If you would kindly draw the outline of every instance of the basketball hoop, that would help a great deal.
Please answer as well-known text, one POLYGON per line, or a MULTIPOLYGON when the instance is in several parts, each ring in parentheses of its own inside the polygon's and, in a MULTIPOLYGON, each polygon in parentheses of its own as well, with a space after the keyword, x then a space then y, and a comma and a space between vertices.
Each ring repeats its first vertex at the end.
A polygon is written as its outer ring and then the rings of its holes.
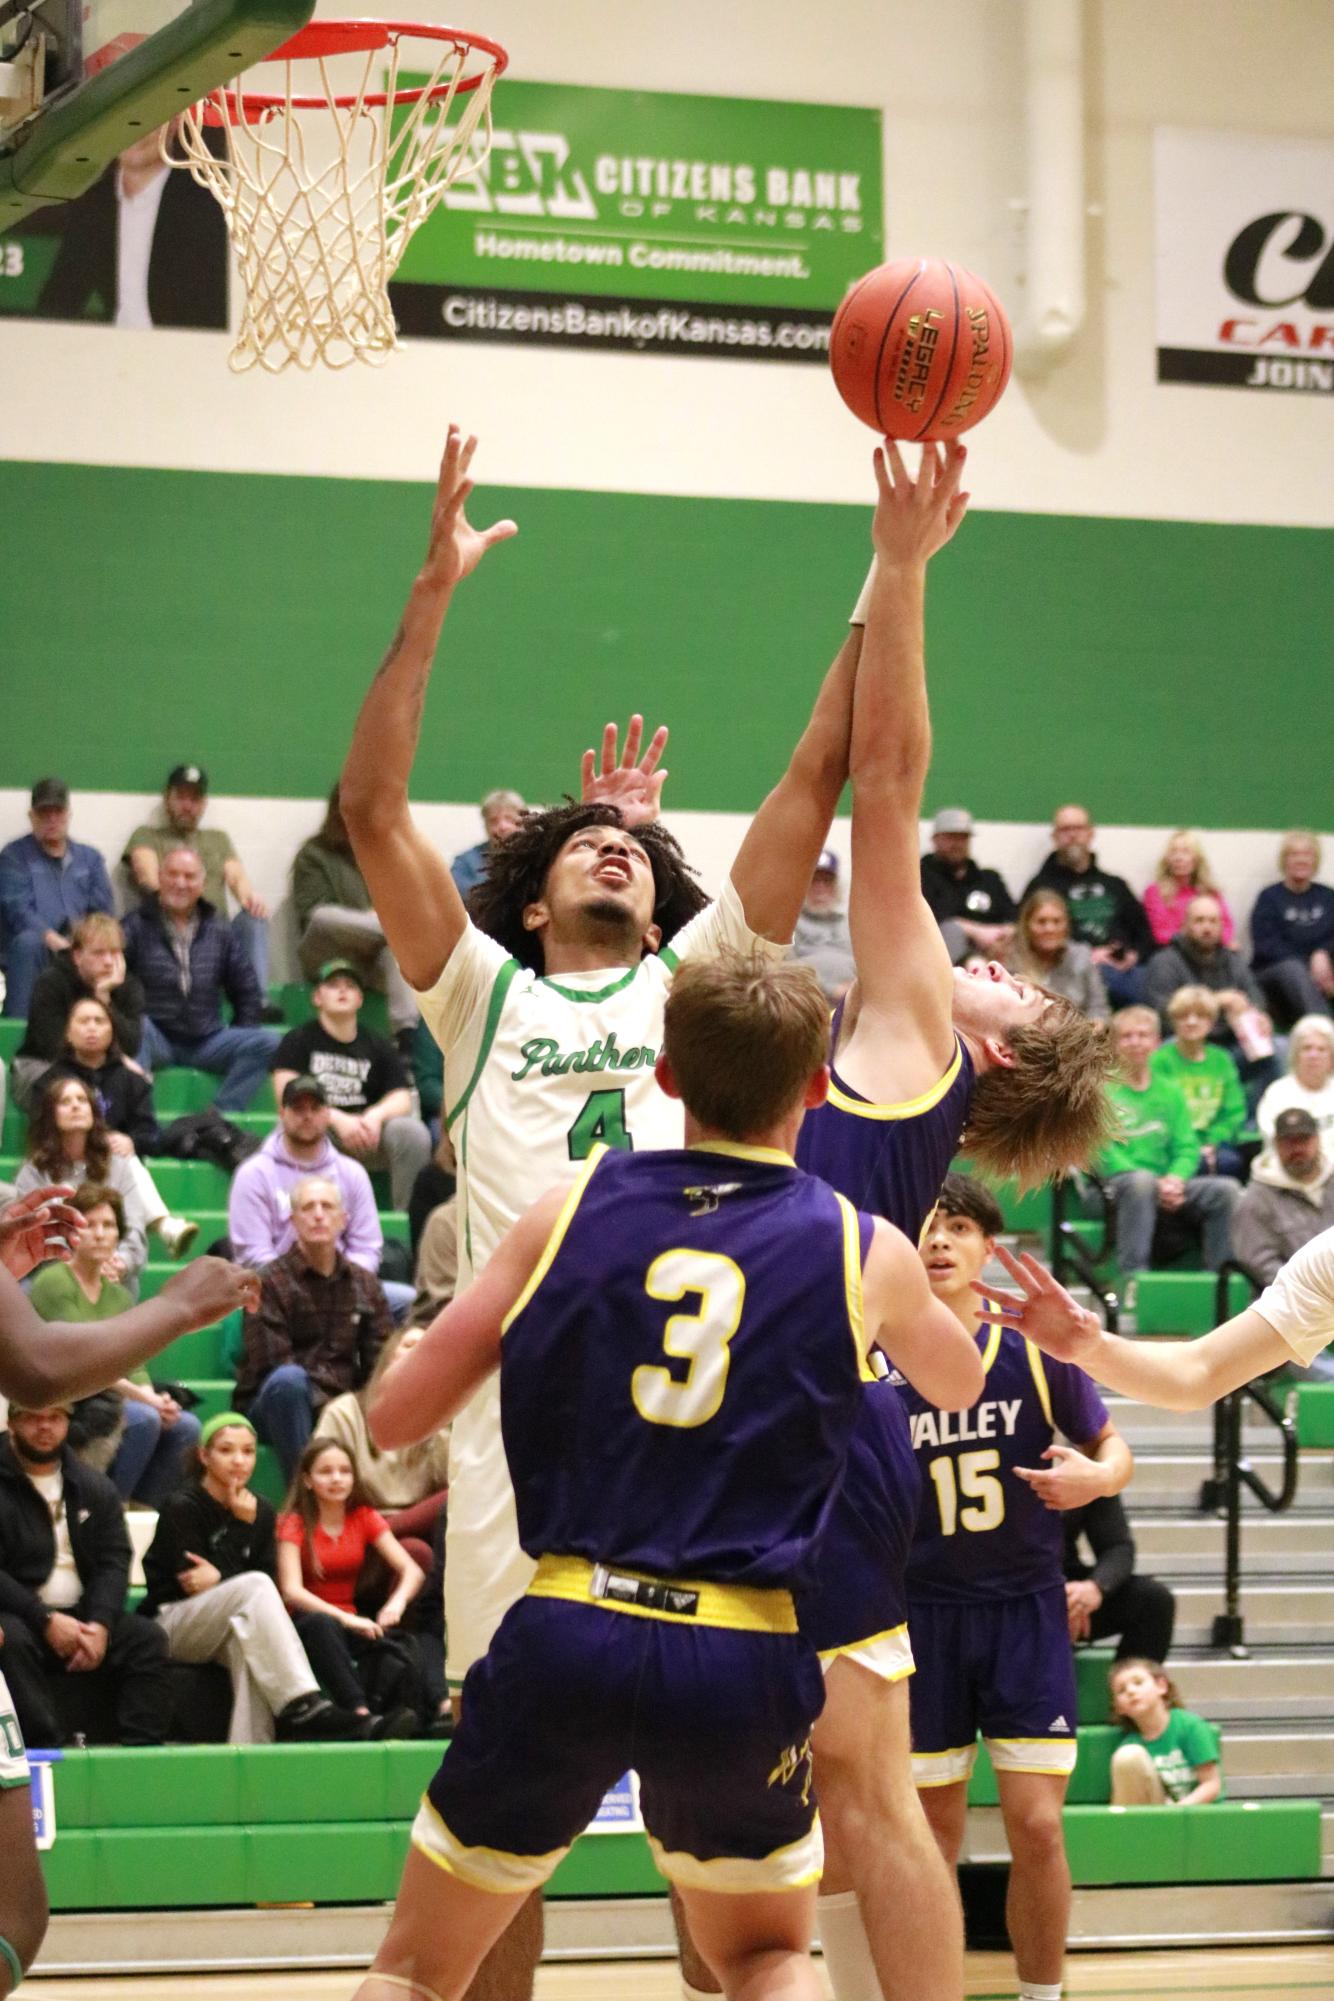
POLYGON ((235 85, 216 91, 186 112, 164 145, 164 156, 212 192, 224 210, 245 293, 244 315, 229 360, 232 370, 332 367, 383 362, 398 343, 387 287, 411 238, 456 179, 479 169, 491 148, 491 89, 508 62, 504 48, 480 36, 433 24, 321 20, 306 26, 265 60, 282 68, 280 89, 258 91, 235 85))

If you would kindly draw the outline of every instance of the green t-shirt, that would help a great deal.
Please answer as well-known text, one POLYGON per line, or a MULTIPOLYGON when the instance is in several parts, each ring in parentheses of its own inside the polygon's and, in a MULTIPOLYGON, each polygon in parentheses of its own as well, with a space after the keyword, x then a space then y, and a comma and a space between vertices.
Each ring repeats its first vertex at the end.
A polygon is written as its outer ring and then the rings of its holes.
POLYGON ((127 843, 125 854, 127 862, 132 849, 143 847, 151 848, 160 862, 167 852, 186 847, 199 856, 205 871, 204 896, 226 917, 228 909, 226 888, 223 871, 226 863, 235 858, 235 850, 229 836, 221 829, 201 828, 189 833, 179 834, 167 826, 145 823, 134 830, 127 843))
MULTIPOLYGON (((1132 1729, 1123 1732, 1121 1743, 1141 1743, 1149 1755, 1170 1798, 1179 1802, 1198 1785, 1199 1767, 1220 1761, 1219 1735, 1215 1726, 1199 1716, 1183 1709, 1171 1709, 1166 1729, 1160 1737, 1151 1740, 1132 1729)), ((1217 1798, 1223 1798, 1227 1789, 1223 1786, 1217 1798)))
MULTIPOLYGON (((121 1284, 104 1279, 98 1301, 90 1300, 66 1263, 55 1263, 42 1267, 33 1280, 29 1295, 33 1308, 44 1321, 95 1322, 113 1317, 131 1309, 135 1303, 129 1291, 121 1284)), ((149 1370, 143 1365, 126 1373, 129 1381, 146 1384, 150 1382, 149 1370)))
POLYGON ((1151 1074, 1178 1086, 1186 1101, 1199 1144, 1217 1146, 1230 1143, 1240 1134, 1246 1123, 1246 1103, 1236 1065, 1227 1050, 1207 1044, 1200 1061, 1187 1060, 1173 1041, 1156 1050, 1151 1059, 1151 1074))
POLYGON ((1116 1137, 1101 1151, 1094 1166, 1105 1177, 1133 1170, 1146 1170, 1159 1177, 1170 1174, 1189 1179, 1197 1170, 1201 1144, 1183 1094, 1171 1081, 1151 1074, 1147 1088, 1136 1091, 1118 1078, 1107 1089, 1115 1117, 1116 1137))

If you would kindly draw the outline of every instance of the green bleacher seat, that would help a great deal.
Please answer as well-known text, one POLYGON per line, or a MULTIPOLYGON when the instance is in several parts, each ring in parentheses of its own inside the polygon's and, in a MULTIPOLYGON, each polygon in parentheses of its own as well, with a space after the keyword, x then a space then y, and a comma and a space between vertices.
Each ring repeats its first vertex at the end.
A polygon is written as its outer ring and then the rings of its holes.
POLYGON ((182 1066, 165 1066, 154 1073, 154 1101, 160 1122, 167 1122, 181 1116, 202 1110, 212 1103, 220 1079, 204 1070, 182 1066))
POLYGON ((1296 1383, 1291 1393, 1295 1400, 1298 1443, 1300 1447, 1313 1449, 1334 1447, 1334 1383, 1313 1383, 1296 1383))
POLYGON ((9 1100, 5 1104, 3 1122, 0 1126, 0 1147, 6 1155, 22 1156, 26 1140, 27 1120, 16 1104, 9 1100))
POLYGON ((210 1162, 177 1160, 159 1156, 150 1156, 144 1161, 164 1201, 173 1212, 193 1214, 202 1209, 217 1210, 226 1208, 231 1177, 225 1169, 210 1162))
POLYGON ((151 1372, 160 1378, 192 1382, 224 1377, 231 1373, 227 1353, 227 1322, 221 1322, 178 1337, 161 1350, 151 1363, 151 1372))
MULTIPOLYGON (((1135 1302, 1136 1329, 1140 1335, 1198 1335, 1209 1331, 1219 1323, 1215 1308, 1217 1277, 1212 1271, 1146 1271, 1137 1276, 1135 1302)), ((1241 1313, 1254 1296, 1246 1281, 1235 1273, 1229 1280, 1229 1313, 1241 1313)))
POLYGON ((8 1065, 25 1037, 27 1025, 26 1020, 0 1015, 0 1063, 8 1065))
POLYGON ((11 1184, 15 1181, 22 1163, 22 1154, 6 1152, 0 1155, 0 1180, 11 1184))
POLYGON ((1179 1809, 1073 1806, 1064 1813, 1066 1841, 1073 1879, 1077 1885, 1278 1881, 1315 1879, 1321 1872, 1321 1818, 1318 1800, 1275 1799, 1225 1802, 1179 1809))
POLYGON ((263 1139, 273 1130, 276 1124, 276 1113, 271 1110, 248 1111, 228 1113, 228 1122, 263 1139))
POLYGON ((1077 1721, 1080 1725, 1107 1723, 1109 1716, 1108 1678, 1116 1656, 1111 1648, 1093 1646, 1077 1648, 1074 1655, 1077 1693, 1077 1721))
POLYGON ((409 1220, 406 1212, 392 1209, 380 1209, 379 1218, 384 1239, 409 1244, 410 1240, 409 1220))

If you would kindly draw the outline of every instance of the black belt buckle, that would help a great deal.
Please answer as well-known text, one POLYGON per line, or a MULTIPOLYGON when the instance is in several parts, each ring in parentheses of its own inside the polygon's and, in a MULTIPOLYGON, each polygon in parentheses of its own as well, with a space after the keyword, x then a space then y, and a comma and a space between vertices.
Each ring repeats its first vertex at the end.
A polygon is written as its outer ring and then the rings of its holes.
POLYGON ((612 1571, 607 1565, 594 1565, 590 1582, 590 1595, 595 1599, 639 1606, 651 1610, 687 1617, 693 1617, 698 1611, 700 1594, 669 1583, 636 1578, 612 1571))

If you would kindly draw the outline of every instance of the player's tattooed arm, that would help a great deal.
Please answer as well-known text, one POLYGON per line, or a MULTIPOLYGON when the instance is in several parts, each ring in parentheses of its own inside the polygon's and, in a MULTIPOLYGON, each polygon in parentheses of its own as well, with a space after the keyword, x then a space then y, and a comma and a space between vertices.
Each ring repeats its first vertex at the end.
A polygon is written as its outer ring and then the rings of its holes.
POLYGON ((340 781, 340 804, 357 860, 389 944, 407 981, 420 991, 433 986, 467 924, 464 908, 444 860, 413 822, 407 789, 419 739, 427 688, 444 619, 456 586, 475 569, 491 546, 517 533, 516 523, 504 519, 481 531, 471 526, 465 505, 474 487, 468 473, 477 442, 450 425, 436 491, 426 557, 411 590, 403 616, 362 705, 340 781))

